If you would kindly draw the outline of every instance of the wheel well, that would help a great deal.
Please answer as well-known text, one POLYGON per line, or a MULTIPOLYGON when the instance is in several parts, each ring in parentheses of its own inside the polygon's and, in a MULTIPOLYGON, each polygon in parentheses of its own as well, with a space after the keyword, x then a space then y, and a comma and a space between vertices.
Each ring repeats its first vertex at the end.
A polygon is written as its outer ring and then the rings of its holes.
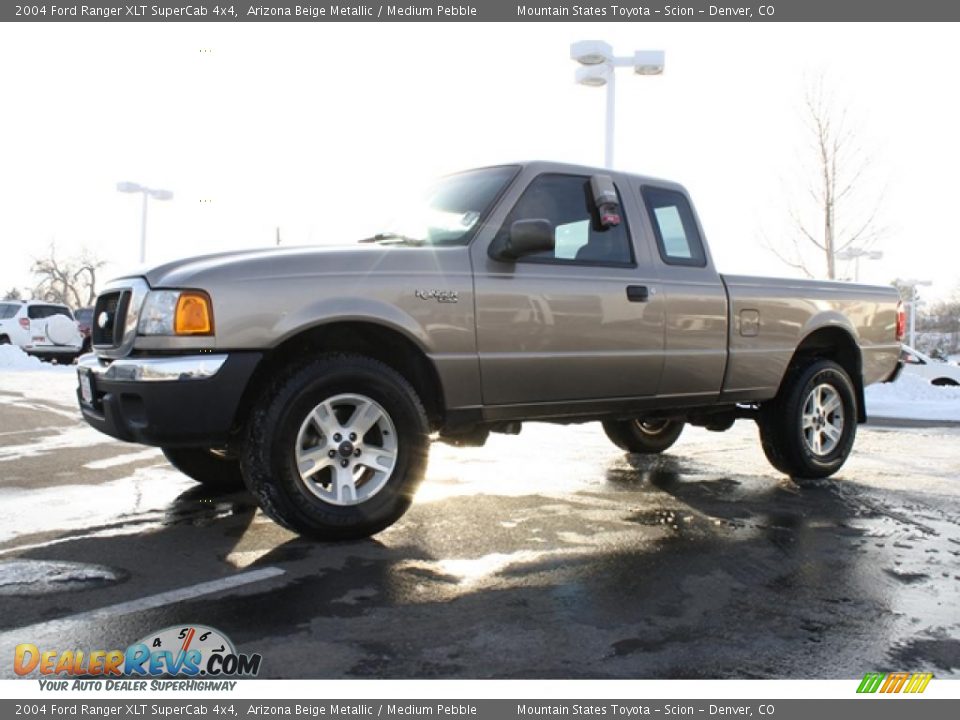
POLYGON ((813 359, 828 359, 837 363, 846 371, 854 385, 857 398, 859 422, 865 422, 866 418, 862 368, 862 358, 859 346, 848 331, 838 327, 829 327, 816 330, 802 340, 790 361, 787 377, 796 369, 807 364, 813 359))
POLYGON ((939 377, 931 380, 931 384, 939 386, 957 386, 958 382, 952 378, 944 377, 939 377))
POLYGON ((266 354, 247 386, 238 408, 234 424, 236 431, 240 429, 251 407, 270 378, 283 367, 294 361, 325 352, 354 352, 382 362, 398 372, 413 386, 425 408, 432 429, 436 430, 443 425, 444 410, 443 389, 435 367, 423 351, 403 334, 393 329, 369 322, 336 322, 311 328, 289 338, 266 354))

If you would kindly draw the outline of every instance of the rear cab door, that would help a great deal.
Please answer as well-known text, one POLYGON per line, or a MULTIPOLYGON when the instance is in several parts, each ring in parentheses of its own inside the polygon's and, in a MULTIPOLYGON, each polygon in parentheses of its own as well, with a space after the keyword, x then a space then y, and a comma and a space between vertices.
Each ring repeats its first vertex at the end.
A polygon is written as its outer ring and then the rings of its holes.
POLYGON ((721 392, 726 367, 728 346, 728 297, 723 282, 715 268, 699 222, 687 192, 677 184, 634 178, 632 188, 643 209, 644 236, 654 256, 665 313, 664 369, 657 390, 657 396, 671 399, 675 405, 694 405, 712 402, 721 392))
POLYGON ((484 406, 564 404, 574 413, 578 402, 653 396, 657 391, 663 367, 665 307, 654 271, 649 245, 636 240, 635 221, 641 210, 626 178, 610 172, 619 195, 623 222, 615 227, 602 227, 589 187, 590 175, 567 168, 534 165, 526 166, 471 247, 475 286, 477 341, 484 406), (516 220, 548 219, 554 227, 556 249, 505 262, 489 257, 488 246, 516 220))

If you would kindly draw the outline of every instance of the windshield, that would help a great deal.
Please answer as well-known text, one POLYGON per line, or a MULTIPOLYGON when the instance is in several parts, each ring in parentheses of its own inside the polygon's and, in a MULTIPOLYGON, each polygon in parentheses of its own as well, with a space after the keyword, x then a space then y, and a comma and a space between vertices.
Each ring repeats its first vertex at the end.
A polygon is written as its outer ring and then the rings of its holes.
POLYGON ((466 244, 477 230, 497 198, 517 173, 518 166, 502 166, 468 171, 443 178, 429 188, 422 198, 384 231, 370 239, 375 241, 441 245, 466 244))
POLYGON ((20 306, 19 304, 2 303, 0 306, 0 319, 8 319, 14 317, 17 313, 20 306))

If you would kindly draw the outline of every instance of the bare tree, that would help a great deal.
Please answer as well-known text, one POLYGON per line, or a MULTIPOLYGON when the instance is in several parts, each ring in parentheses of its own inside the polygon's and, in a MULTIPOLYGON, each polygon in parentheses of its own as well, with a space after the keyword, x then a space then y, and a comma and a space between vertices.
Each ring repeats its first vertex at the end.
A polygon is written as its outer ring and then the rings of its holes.
POLYGON ((35 277, 36 284, 33 290, 33 296, 44 301, 61 303, 76 308, 92 305, 96 297, 97 272, 105 265, 105 261, 100 260, 86 250, 78 256, 63 259, 58 257, 55 244, 51 243, 46 256, 34 260, 31 270, 35 277))
POLYGON ((3 300, 16 301, 22 301, 24 297, 23 293, 20 288, 14 287, 9 288, 6 293, 0 296, 3 300))
POLYGON ((825 85, 825 79, 821 76, 806 85, 802 113, 807 130, 807 141, 803 149, 804 159, 798 163, 798 175, 804 179, 800 188, 793 192, 789 207, 791 233, 781 247, 768 243, 768 248, 781 260, 812 278, 823 275, 822 268, 829 279, 837 279, 837 254, 846 251, 863 251, 873 246, 885 231, 878 220, 883 193, 875 188, 868 178, 872 169, 872 158, 860 147, 857 134, 851 127, 846 108, 836 103, 825 85))
POLYGON ((958 287, 951 296, 933 303, 927 307, 921 307, 918 314, 918 345, 922 351, 926 351, 935 357, 943 359, 950 354, 956 353, 960 346, 960 287, 958 287))

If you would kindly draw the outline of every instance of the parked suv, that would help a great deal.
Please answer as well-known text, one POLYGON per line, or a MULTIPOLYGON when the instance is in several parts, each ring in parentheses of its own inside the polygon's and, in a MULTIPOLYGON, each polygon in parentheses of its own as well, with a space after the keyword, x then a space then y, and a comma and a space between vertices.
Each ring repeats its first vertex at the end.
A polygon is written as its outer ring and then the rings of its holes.
POLYGON ((75 312, 75 318, 82 336, 82 353, 90 352, 92 348, 91 341, 91 333, 93 321, 94 309, 93 307, 78 308, 75 312))
POLYGON ((45 359, 55 359, 61 362, 72 363, 82 351, 83 337, 69 307, 60 304, 35 301, 0 301, 0 344, 15 344, 27 353, 45 359))

